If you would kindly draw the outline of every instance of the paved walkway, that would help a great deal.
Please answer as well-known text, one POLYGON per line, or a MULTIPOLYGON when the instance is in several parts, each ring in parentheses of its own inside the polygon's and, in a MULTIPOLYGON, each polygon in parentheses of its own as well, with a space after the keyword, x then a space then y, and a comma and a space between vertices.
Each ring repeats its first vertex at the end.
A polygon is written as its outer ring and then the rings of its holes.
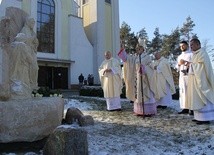
POLYGON ((62 94, 64 98, 68 98, 74 95, 79 95, 79 90, 75 90, 77 89, 73 90, 61 90, 62 94))

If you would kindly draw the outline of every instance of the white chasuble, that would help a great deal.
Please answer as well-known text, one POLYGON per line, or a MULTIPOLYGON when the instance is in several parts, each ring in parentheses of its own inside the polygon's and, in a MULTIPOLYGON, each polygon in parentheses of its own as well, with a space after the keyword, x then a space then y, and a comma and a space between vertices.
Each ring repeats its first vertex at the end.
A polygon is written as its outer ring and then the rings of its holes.
POLYGON ((118 60, 114 58, 110 58, 109 60, 104 60, 100 66, 99 69, 99 75, 101 83, 102 88, 104 93, 104 97, 107 98, 121 97, 120 96, 122 88, 121 70, 121 68, 120 64, 118 60), (109 73, 103 72, 107 69, 111 69, 113 71, 111 72, 107 72, 109 73))
POLYGON ((214 78, 212 66, 207 53, 206 52, 199 49, 198 51, 194 52, 191 65, 190 66, 191 73, 189 74, 188 81, 188 85, 187 89, 188 97, 187 99, 188 105, 192 110, 199 110, 203 108, 208 102, 214 104, 214 78))

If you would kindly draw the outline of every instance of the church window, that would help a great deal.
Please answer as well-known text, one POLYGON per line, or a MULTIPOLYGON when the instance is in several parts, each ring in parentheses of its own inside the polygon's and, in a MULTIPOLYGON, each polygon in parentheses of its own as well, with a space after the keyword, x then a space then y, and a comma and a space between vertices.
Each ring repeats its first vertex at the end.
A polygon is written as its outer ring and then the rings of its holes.
POLYGON ((54 38, 55 30, 55 5, 53 0, 38 0, 37 3, 37 37, 39 41, 39 45, 38 50, 39 52, 48 53, 54 53, 55 49, 55 36, 54 38))

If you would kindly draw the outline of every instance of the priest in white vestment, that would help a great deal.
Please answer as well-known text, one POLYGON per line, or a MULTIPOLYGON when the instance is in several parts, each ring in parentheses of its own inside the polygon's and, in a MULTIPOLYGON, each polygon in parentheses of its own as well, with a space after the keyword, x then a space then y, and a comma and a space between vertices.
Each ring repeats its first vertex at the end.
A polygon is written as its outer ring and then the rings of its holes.
POLYGON ((192 57, 192 53, 193 52, 189 51, 189 46, 187 42, 186 41, 182 41, 181 43, 180 41, 180 48, 182 52, 179 56, 178 55, 176 67, 179 72, 179 96, 180 108, 183 110, 177 113, 180 114, 191 114, 191 111, 189 111, 187 103, 186 104, 187 93, 188 75, 188 68, 187 64, 185 64, 184 65, 183 60, 189 62, 191 61, 192 57))
POLYGON ((157 113, 156 102, 154 98, 154 94, 151 90, 149 86, 154 84, 152 80, 151 81, 154 72, 149 66, 152 60, 150 56, 144 51, 144 49, 143 45, 139 43, 136 48, 137 54, 135 55, 127 54, 125 50, 122 48, 118 54, 119 57, 123 60, 124 64, 124 80, 126 87, 126 96, 129 100, 134 101, 134 114, 138 116, 151 116, 156 114, 157 113))
POLYGON ((197 39, 192 39, 190 43, 190 47, 193 52, 192 62, 185 62, 190 65, 189 72, 187 92, 188 97, 187 98, 187 102, 189 106, 194 112, 194 122, 195 120, 197 124, 208 124, 211 122, 208 122, 214 120, 214 76, 212 66, 208 55, 207 52, 202 49, 201 50, 201 45, 199 40, 197 39))
POLYGON ((156 101, 157 107, 160 108, 164 109, 172 103, 172 94, 175 94, 175 89, 173 77, 170 65, 167 59, 161 56, 160 52, 156 52, 158 53, 155 53, 155 59, 156 59, 151 65, 151 66, 154 70, 154 74, 153 79, 154 83, 156 83, 154 88, 151 88, 154 93, 156 101))
POLYGON ((104 98, 106 98, 107 108, 107 110, 112 111, 120 111, 121 109, 120 96, 122 92, 122 85, 121 70, 120 61, 115 58, 113 58, 111 53, 112 52, 108 51, 106 52, 105 53, 105 59, 101 64, 99 68, 99 75, 101 83, 102 88, 104 93, 104 98))

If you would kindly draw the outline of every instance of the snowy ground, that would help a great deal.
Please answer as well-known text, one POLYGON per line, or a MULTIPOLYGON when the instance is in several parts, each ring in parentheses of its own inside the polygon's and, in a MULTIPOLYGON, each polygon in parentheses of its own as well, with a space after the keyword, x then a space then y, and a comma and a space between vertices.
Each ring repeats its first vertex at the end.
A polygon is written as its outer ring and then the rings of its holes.
MULTIPOLYGON (((170 107, 166 109, 158 109, 158 113, 156 116, 149 118, 145 117, 145 118, 134 116, 132 110, 133 105, 127 100, 122 101, 122 112, 110 112, 106 111, 106 107, 105 100, 101 98, 91 98, 87 97, 73 96, 72 98, 66 99, 65 114, 68 107, 74 107, 78 108, 86 115, 91 115, 95 121, 95 125, 84 127, 88 134, 89 155, 214 155, 214 122, 208 125, 196 125, 193 121, 192 123, 193 116, 185 115, 179 115, 176 113, 180 110, 178 101, 174 100, 170 107)), ((35 155, 42 154, 42 149, 39 153, 28 152, 23 154, 27 155, 35 155)), ((3 155, 16 155, 13 153, 6 153, 3 155)))

